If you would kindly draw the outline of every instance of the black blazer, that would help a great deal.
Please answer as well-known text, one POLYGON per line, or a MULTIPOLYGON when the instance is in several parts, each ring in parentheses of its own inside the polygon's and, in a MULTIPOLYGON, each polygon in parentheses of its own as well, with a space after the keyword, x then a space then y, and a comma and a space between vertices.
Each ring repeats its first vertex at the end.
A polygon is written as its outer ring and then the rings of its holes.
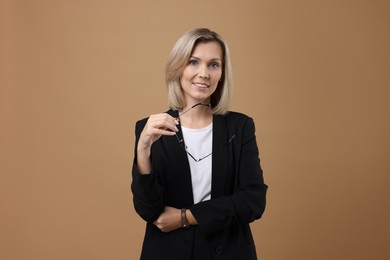
MULTIPOLYGON (((226 115, 214 115, 213 120, 212 186, 211 191, 211 199, 194 205, 190 169, 187 155, 175 136, 163 136, 153 144, 151 149, 152 169, 151 174, 142 175, 138 172, 136 162, 136 148, 132 172, 133 178, 132 183, 133 201, 136 212, 147 222, 145 236, 141 256, 141 260, 199 260, 208 260, 215 259, 232 260, 243 259, 248 260, 257 259, 255 247, 250 228, 249 223, 261 217, 265 209, 267 185, 264 184, 263 177, 255 135, 255 128, 253 120, 248 116, 234 112, 230 112, 226 115), (199 224, 188 229, 178 229, 168 233, 161 232, 153 223, 163 211, 165 205, 177 208, 189 208, 199 224)), ((136 146, 148 118, 136 122, 136 146)), ((177 117, 177 111, 169 110, 170 115, 177 117)), ((181 129, 179 124, 179 134, 181 129)))

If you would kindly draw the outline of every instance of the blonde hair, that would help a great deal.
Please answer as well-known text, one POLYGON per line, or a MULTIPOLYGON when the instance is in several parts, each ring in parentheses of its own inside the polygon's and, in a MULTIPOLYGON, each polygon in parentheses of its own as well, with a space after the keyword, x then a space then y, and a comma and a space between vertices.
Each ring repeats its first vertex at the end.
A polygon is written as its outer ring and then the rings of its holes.
POLYGON ((214 114, 225 114, 228 112, 230 103, 230 97, 232 89, 232 71, 228 47, 225 41, 216 33, 206 28, 198 28, 187 32, 180 37, 175 44, 169 56, 166 66, 166 82, 168 90, 168 104, 171 109, 177 110, 181 110, 186 106, 180 82, 180 78, 184 69, 188 62, 194 50, 198 43, 212 42, 216 42, 221 46, 222 52, 222 75, 216 90, 211 96, 210 103, 214 114))

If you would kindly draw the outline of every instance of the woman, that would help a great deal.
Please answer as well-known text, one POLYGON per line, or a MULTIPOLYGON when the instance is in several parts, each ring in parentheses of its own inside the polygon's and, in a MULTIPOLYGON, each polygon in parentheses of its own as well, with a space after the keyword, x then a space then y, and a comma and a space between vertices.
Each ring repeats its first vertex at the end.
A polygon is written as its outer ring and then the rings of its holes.
POLYGON ((218 34, 207 29, 195 29, 184 34, 176 43, 171 52, 166 68, 166 77, 170 110, 165 113, 155 114, 136 123, 136 140, 132 187, 135 210, 147 223, 141 258, 146 260, 227 259, 257 259, 255 247, 250 228, 249 223, 261 217, 265 208, 265 199, 267 187, 264 183, 258 153, 253 120, 248 116, 228 110, 232 81, 232 74, 228 48, 224 41, 218 34))

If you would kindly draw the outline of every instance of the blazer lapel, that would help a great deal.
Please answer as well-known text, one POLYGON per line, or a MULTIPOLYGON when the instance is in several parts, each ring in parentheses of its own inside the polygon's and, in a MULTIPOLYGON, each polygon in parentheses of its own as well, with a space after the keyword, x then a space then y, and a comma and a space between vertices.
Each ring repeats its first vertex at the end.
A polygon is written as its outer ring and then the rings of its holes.
MULTIPOLYGON (((177 183, 177 190, 180 190, 179 194, 184 194, 179 200, 183 203, 182 207, 188 207, 193 204, 193 196, 191 176, 190 168, 188 160, 187 154, 183 148, 179 143, 178 139, 174 136, 170 136, 164 138, 169 155, 167 155, 170 159, 174 165, 175 169, 176 176, 171 176, 171 178, 175 178, 175 182, 177 183)), ((178 125, 179 133, 178 131, 177 136, 181 141, 183 139, 181 125, 178 125)), ((170 109, 167 113, 176 118, 178 117, 178 112, 170 109)))
MULTIPOLYGON (((228 128, 225 116, 217 115, 213 115, 213 133, 212 176, 211 198, 215 198, 225 194, 227 179, 229 170, 229 137, 228 128)), ((177 188, 182 190, 183 197, 180 199, 186 204, 182 207, 188 207, 193 204, 193 195, 190 169, 187 155, 184 149, 180 145, 176 136, 163 138, 169 151, 169 156, 174 163, 176 169, 181 169, 177 171, 178 176, 174 176, 178 184, 177 188)), ((167 113, 174 117, 178 117, 178 111, 169 110, 167 113)), ((183 138, 182 133, 181 124, 178 125, 179 131, 177 135, 179 140, 183 138)))
POLYGON ((212 167, 212 182, 211 197, 215 198, 223 195, 225 190, 225 185, 227 176, 229 159, 228 156, 228 140, 229 140, 226 123, 225 117, 220 115, 214 115, 213 120, 213 144, 212 167))

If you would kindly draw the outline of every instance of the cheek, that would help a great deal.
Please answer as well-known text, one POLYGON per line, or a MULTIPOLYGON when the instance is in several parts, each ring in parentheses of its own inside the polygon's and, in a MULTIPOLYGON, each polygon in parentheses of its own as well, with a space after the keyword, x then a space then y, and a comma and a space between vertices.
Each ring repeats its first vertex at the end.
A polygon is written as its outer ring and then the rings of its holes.
POLYGON ((183 82, 187 81, 191 79, 191 71, 190 73, 189 69, 186 69, 182 72, 181 77, 181 82, 183 82))
POLYGON ((182 83, 186 80, 187 76, 185 75, 187 75, 186 70, 185 68, 181 74, 180 79, 180 83, 182 83))
POLYGON ((222 78, 222 71, 220 71, 215 74, 215 79, 217 82, 221 80, 222 78))

